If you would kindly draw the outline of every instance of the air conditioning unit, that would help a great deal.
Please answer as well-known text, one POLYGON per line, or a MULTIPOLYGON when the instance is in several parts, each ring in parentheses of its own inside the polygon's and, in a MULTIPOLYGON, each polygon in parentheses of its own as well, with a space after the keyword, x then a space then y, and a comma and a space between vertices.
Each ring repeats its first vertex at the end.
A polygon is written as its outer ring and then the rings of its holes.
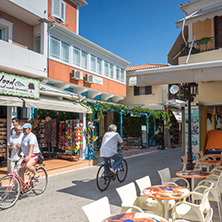
POLYGON ((72 79, 81 80, 83 79, 83 72, 82 72, 78 70, 72 70, 71 77, 72 79))
POLYGON ((89 74, 86 74, 85 77, 85 81, 89 83, 94 83, 94 76, 89 74))

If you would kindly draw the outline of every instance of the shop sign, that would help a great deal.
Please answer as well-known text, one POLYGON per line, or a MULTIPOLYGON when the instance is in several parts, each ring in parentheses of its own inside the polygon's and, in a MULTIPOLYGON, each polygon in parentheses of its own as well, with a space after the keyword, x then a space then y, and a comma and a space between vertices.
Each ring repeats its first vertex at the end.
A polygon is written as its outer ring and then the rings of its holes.
POLYGON ((10 95, 26 97, 35 98, 39 98, 40 96, 40 81, 29 78, 19 76, 15 75, 8 74, 1 72, 0 75, 0 94, 10 95))
POLYGON ((94 79, 93 83, 101 85, 103 85, 103 78, 102 78, 95 76, 94 75, 94 79))

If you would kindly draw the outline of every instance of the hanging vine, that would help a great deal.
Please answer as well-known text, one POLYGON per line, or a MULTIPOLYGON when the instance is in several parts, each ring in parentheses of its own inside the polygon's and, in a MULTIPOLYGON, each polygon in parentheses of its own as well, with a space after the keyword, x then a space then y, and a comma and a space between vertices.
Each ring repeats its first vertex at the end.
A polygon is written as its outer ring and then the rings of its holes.
MULTIPOLYGON (((121 104, 104 103, 97 101, 95 103, 87 101, 88 100, 84 100, 80 102, 83 106, 85 105, 89 106, 94 114, 97 113, 97 119, 99 119, 103 117, 103 112, 109 111, 116 112, 121 112, 125 115, 130 114, 136 115, 145 114, 150 114, 152 115, 154 119, 159 120, 159 119, 163 119, 166 121, 168 129, 171 125, 170 117, 168 113, 164 111, 157 111, 151 110, 147 108, 142 108, 138 106, 128 106, 121 104)), ((92 118, 92 115, 89 117, 92 118)))

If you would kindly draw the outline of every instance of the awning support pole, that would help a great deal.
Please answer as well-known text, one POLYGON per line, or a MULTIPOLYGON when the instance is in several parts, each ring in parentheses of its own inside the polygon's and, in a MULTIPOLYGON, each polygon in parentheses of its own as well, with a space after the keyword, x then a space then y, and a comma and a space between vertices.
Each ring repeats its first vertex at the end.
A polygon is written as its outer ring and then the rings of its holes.
MULTIPOLYGON (((125 111, 122 110, 118 113, 120 113, 120 135, 122 139, 123 137, 123 131, 122 127, 123 123, 123 112, 125 111)), ((121 152, 123 149, 122 144, 121 146, 121 152)))

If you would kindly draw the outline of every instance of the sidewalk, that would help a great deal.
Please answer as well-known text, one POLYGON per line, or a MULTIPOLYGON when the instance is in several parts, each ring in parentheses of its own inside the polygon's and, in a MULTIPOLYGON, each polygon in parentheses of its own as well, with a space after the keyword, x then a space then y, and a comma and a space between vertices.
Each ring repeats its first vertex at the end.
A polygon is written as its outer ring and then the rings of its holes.
MULTIPOLYGON (((99 157, 99 152, 97 151, 95 156, 95 160, 84 160, 72 161, 60 159, 53 158, 47 159, 44 160, 44 166, 47 171, 48 175, 53 175, 71 171, 74 170, 83 168, 98 164, 103 161, 103 159, 99 157)), ((122 153, 123 156, 129 156, 137 154, 149 152, 155 150, 157 150, 157 147, 151 147, 147 149, 131 149, 127 151, 124 150, 122 153)), ((0 167, 0 178, 1 178, 7 174, 7 167, 0 167)))

